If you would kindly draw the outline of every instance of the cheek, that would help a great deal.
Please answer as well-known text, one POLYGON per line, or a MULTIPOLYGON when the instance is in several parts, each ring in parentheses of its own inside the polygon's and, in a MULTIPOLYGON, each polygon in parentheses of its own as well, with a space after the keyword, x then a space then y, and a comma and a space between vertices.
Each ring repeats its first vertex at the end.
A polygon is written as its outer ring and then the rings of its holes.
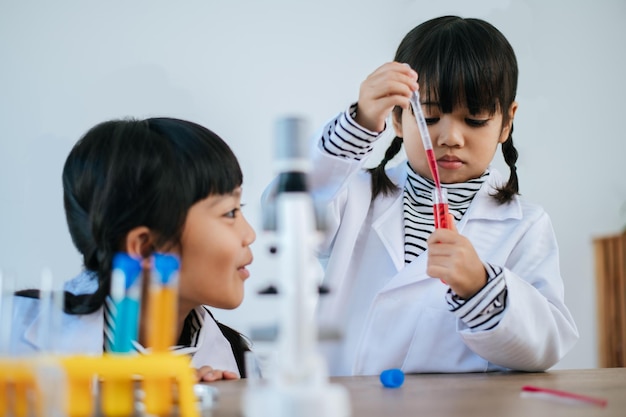
POLYGON ((410 142, 405 142, 405 151, 410 164, 413 169, 418 173, 423 176, 430 172, 424 149, 421 143, 416 143, 416 140, 419 140, 419 138, 410 142))
MULTIPOLYGON (((236 269, 238 252, 237 247, 233 242, 225 238, 218 240, 212 239, 207 236, 188 236, 183 242, 180 287, 180 296, 185 299, 192 300, 198 304, 206 304, 221 308, 233 308, 239 305, 243 297, 243 282, 237 275, 236 269)), ((229 236, 222 233, 222 237, 229 236)))

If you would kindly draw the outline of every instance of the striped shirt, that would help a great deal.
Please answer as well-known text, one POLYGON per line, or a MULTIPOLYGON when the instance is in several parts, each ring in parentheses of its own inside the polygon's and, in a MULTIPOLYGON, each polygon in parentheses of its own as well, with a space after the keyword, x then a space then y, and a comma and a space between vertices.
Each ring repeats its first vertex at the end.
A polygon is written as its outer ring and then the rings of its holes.
MULTIPOLYGON (((405 264, 409 263, 415 259, 427 249, 426 241, 434 229, 434 218, 432 194, 435 187, 434 182, 417 174, 407 162, 407 179, 403 193, 405 244, 405 264)), ((489 174, 487 170, 482 176, 464 183, 450 184, 441 184, 447 191, 449 213, 453 215, 456 221, 460 221, 468 208, 475 195, 489 174)))
MULTIPOLYGON (((450 287, 446 294, 446 301, 456 316, 472 330, 488 330, 496 326, 501 319, 506 307, 507 289, 502 268, 483 262, 487 275, 487 284, 469 299, 460 298, 450 287)), ((408 166, 407 179, 403 193, 405 241, 405 264, 410 263, 426 250, 426 240, 434 228, 434 220, 432 204, 432 191, 435 183, 420 176, 408 166)), ((323 131, 320 146, 324 152, 337 157, 354 160, 361 160, 372 151, 375 140, 380 137, 381 132, 372 132, 358 125, 354 120, 357 108, 356 102, 329 123, 323 131)), ((482 176, 464 183, 444 185, 448 189, 449 211, 458 222, 465 213, 474 197, 489 174, 487 170, 482 176)))

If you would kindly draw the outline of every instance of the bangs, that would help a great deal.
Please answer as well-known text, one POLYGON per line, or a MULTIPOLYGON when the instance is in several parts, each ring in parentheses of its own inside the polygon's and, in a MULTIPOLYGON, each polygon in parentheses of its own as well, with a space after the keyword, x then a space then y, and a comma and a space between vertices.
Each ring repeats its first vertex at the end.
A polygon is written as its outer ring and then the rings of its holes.
POLYGON ((196 131, 191 136, 197 139, 188 141, 184 154, 187 158, 184 164, 195 202, 205 198, 210 195, 220 195, 229 194, 242 185, 243 178, 240 166, 231 148, 213 132, 199 125, 191 124, 188 129, 196 131))
POLYGON ((485 111, 492 114, 499 110, 505 114, 515 98, 517 81, 517 64, 512 47, 499 31, 481 20, 452 17, 443 17, 417 27, 405 37, 396 54, 396 61, 408 63, 419 75, 420 90, 424 101, 438 104, 442 113, 451 113, 457 106, 466 107, 474 115, 485 111))
POLYGON ((241 169, 236 157, 230 148, 218 135, 206 128, 190 122, 185 124, 173 123, 171 119, 151 119, 151 125, 158 128, 155 124, 160 125, 170 133, 169 137, 173 139, 172 147, 178 148, 173 153, 179 160, 177 166, 181 168, 178 175, 180 175, 179 192, 176 193, 190 205, 211 195, 220 195, 229 194, 242 185, 243 177, 241 169))

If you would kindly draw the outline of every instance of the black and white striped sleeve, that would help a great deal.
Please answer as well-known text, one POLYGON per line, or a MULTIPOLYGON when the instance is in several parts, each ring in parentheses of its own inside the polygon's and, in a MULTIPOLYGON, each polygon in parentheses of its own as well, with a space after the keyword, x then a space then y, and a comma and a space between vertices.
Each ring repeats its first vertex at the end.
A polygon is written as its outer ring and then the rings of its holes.
POLYGON ((354 120, 356 113, 357 104, 353 103, 345 112, 343 112, 325 126, 321 140, 321 147, 327 153, 339 157, 355 160, 360 160, 371 152, 375 140, 379 137, 382 132, 373 132, 366 129, 357 124, 354 120))
POLYGON ((507 289, 502 268, 485 263, 485 267, 488 275, 488 283, 477 293, 468 299, 463 299, 449 289, 446 295, 446 299, 454 314, 466 324, 471 329, 477 331, 482 331, 489 330, 496 326, 500 321, 506 308, 507 296, 507 289))

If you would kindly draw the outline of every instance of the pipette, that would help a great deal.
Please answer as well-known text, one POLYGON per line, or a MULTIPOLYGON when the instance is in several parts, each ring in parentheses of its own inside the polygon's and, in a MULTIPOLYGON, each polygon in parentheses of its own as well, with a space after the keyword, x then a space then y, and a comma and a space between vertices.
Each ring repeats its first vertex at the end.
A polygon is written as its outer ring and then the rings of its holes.
POLYGON ((448 207, 447 196, 442 189, 441 185, 436 161, 432 143, 423 112, 421 106, 419 93, 416 89, 413 93, 410 100, 413 108, 413 112, 416 120, 427 158, 428 163, 435 185, 435 190, 433 196, 434 205, 433 205, 435 221, 435 228, 448 228, 448 207))

